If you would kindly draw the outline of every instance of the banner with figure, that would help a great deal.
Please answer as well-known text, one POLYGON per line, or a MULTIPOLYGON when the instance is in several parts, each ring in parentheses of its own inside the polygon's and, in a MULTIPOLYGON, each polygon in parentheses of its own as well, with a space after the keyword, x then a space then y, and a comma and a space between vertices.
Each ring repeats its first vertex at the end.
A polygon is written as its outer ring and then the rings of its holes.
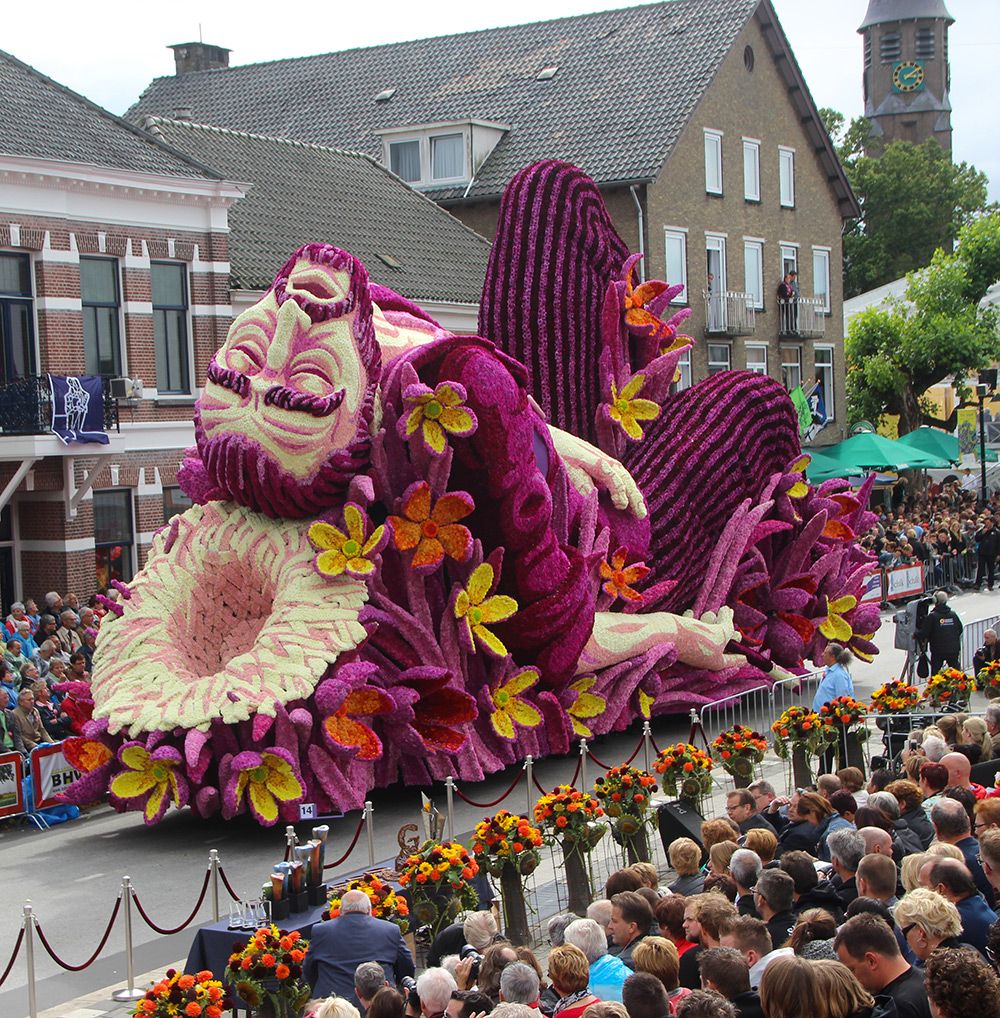
POLYGON ((109 444, 109 438, 104 429, 103 379, 99 376, 59 376, 49 374, 52 405, 52 432, 65 444, 72 442, 109 444))
POLYGON ((0 753, 0 818, 17 815, 25 812, 25 808, 22 781, 23 777, 23 763, 20 753, 16 752, 0 753))

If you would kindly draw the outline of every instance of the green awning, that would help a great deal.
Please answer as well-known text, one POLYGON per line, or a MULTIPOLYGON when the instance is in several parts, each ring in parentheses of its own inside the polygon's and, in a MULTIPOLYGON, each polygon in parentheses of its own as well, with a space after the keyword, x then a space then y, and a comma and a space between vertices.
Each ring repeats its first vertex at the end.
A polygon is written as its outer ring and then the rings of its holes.
POLYGON ((899 443, 909 446, 919 451, 946 459, 952 464, 957 464, 960 460, 961 456, 958 437, 938 428, 923 426, 897 439, 899 443))
POLYGON ((852 437, 838 444, 817 450, 821 456, 821 466, 828 464, 840 471, 830 476, 853 476, 873 470, 894 471, 929 468, 945 468, 951 465, 951 461, 942 456, 919 450, 912 446, 871 433, 864 433, 852 437))

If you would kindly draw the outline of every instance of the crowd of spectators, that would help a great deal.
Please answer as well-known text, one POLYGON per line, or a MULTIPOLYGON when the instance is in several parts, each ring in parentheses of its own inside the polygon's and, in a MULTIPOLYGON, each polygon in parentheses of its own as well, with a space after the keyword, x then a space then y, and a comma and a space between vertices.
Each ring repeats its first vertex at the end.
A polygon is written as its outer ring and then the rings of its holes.
POLYGON ((43 600, 44 612, 32 598, 14 603, 0 630, 5 649, 0 657, 0 746, 4 752, 17 751, 26 757, 39 745, 60 741, 79 730, 83 718, 73 696, 73 683, 89 680, 91 665, 101 614, 95 606, 81 606, 77 595, 49 592, 43 600))

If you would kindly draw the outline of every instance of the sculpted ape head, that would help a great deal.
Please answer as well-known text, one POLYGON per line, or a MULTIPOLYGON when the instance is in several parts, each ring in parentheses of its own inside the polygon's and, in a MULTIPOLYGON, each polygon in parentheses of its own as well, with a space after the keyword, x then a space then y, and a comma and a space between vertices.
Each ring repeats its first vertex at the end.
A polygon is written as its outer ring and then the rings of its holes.
POLYGON ((370 432, 381 363, 373 327, 367 272, 352 255, 330 245, 312 244, 299 249, 278 272, 273 287, 262 300, 235 319, 226 340, 209 366, 207 383, 196 411, 196 441, 206 472, 225 497, 273 517, 316 516, 338 502, 352 477, 366 467, 371 439, 370 432))

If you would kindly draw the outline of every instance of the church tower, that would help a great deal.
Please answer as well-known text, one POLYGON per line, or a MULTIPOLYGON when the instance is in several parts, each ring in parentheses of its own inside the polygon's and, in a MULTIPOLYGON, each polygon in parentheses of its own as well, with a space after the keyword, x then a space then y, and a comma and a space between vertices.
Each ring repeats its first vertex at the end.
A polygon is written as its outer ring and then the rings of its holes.
POLYGON ((933 137, 950 156, 952 145, 951 138, 950 71, 948 59, 948 28, 955 21, 946 9, 944 0, 869 0, 867 12, 858 30, 864 41, 864 113, 873 125, 866 150, 876 156, 887 143, 899 140, 921 143, 933 137))

